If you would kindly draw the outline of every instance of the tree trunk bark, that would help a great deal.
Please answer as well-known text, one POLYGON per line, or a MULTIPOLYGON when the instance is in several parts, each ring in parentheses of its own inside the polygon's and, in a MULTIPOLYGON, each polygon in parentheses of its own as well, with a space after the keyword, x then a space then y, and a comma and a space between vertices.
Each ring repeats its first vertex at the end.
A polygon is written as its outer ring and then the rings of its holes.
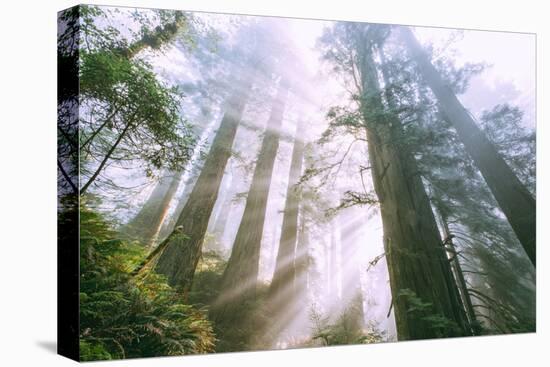
POLYGON ((506 217, 532 263, 536 266, 536 201, 499 154, 469 113, 463 106, 451 89, 444 81, 441 76, 432 64, 411 31, 408 27, 400 27, 400 34, 412 57, 416 62, 419 70, 436 97, 442 110, 453 125, 466 149, 483 176, 502 211, 506 217))
POLYGON ((296 258, 296 248, 298 225, 298 214, 300 198, 299 188, 295 185, 299 182, 302 170, 304 147, 304 143, 299 136, 301 133, 301 124, 298 124, 293 148, 286 197, 284 213, 279 246, 277 254, 274 275, 269 290, 270 298, 275 299, 288 296, 288 293, 293 291, 293 286, 294 270, 296 258))
MULTIPOLYGON (((184 189, 178 200, 176 207, 174 211, 170 217, 164 222, 161 228, 159 235, 160 238, 164 238, 170 234, 174 230, 177 221, 195 185, 200 174, 198 168, 196 173, 192 173, 192 176, 186 179, 182 177, 184 180, 184 189)), ((195 170, 194 166, 192 169, 195 170)))
POLYGON ((368 143, 368 151, 374 187, 379 200, 384 233, 383 237, 385 253, 389 274, 398 336, 399 340, 421 339, 468 335, 466 322, 456 287, 450 280, 450 269, 431 207, 414 158, 403 141, 402 131, 400 122, 394 114, 385 110, 381 97, 378 79, 371 51, 367 47, 367 39, 360 37, 358 47, 360 58, 361 84, 363 91, 362 109, 365 117, 368 143))
POLYGON ((234 243, 228 263, 223 275, 221 287, 222 291, 211 312, 212 317, 217 320, 228 320, 230 316, 235 317, 237 309, 241 308, 244 302, 255 300, 256 288, 259 266, 261 241, 265 218, 266 207, 271 180, 273 168, 279 144, 279 138, 288 91, 288 87, 281 81, 271 112, 254 172, 250 189, 247 198, 245 208, 234 243))
POLYGON ((189 291, 193 281, 194 273, 202 252, 202 244, 212 210, 218 195, 220 185, 227 162, 231 156, 233 141, 251 89, 252 82, 248 80, 238 86, 233 96, 228 102, 225 113, 201 172, 185 205, 177 220, 175 230, 183 234, 174 237, 160 256, 156 268, 157 272, 166 276, 169 284, 185 294, 189 291))
POLYGON ((202 166, 200 156, 200 147, 208 143, 209 139, 216 131, 215 127, 217 118, 211 112, 211 108, 206 108, 196 120, 193 129, 196 136, 201 136, 191 159, 187 164, 181 178, 183 187, 183 191, 177 199, 178 201, 175 209, 171 215, 165 219, 158 233, 158 238, 166 238, 173 230, 177 221, 198 178, 202 166))

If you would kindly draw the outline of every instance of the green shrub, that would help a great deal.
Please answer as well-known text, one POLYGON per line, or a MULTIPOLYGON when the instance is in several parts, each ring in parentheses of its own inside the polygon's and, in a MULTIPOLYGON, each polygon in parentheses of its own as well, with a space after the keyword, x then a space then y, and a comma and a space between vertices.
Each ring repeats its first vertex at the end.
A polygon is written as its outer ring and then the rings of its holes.
POLYGON ((312 337, 311 341, 314 346, 315 344, 324 346, 335 345, 366 344, 377 343, 386 341, 386 336, 384 332, 380 331, 375 322, 370 322, 364 325, 361 314, 358 310, 359 305, 354 302, 342 311, 336 318, 334 322, 330 322, 330 318, 324 315, 313 306, 310 308, 309 317, 311 325, 312 337))
POLYGON ((196 305, 211 305, 219 294, 222 276, 227 263, 219 253, 215 251, 207 251, 202 253, 201 258, 199 262, 193 279, 193 283, 191 291, 189 293, 189 302, 196 305))
POLYGON ((117 233, 113 231, 102 216, 82 206, 80 212, 80 262, 80 351, 82 360, 115 359, 213 352, 215 339, 211 324, 202 311, 182 302, 182 298, 166 282, 165 278, 152 272, 134 279, 129 275, 134 268, 145 256, 144 248, 135 243, 131 243, 117 239, 117 233))

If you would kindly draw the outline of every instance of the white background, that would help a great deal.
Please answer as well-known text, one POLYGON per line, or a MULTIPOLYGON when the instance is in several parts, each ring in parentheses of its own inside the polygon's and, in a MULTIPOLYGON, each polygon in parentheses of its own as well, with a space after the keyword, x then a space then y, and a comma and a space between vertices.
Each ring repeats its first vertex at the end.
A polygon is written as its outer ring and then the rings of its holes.
MULTIPOLYGON (((8 0, 3 3, 0 12, 0 74, 0 216, 0 366, 66 366, 74 363, 55 354, 56 324, 56 12, 77 2, 62 0, 29 1, 8 0)), ((538 177, 538 250, 537 334, 430 341, 270 352, 239 353, 203 356, 177 357, 101 363, 102 366, 147 366, 154 364, 160 366, 276 366, 338 366, 347 365, 391 366, 399 364, 410 366, 541 366, 550 364, 548 261, 549 252, 544 233, 548 220, 548 159, 550 140, 546 123, 548 96, 544 89, 548 81, 548 71, 542 68, 549 60, 549 29, 543 25, 549 21, 542 1, 492 1, 394 0, 362 1, 340 0, 330 2, 289 0, 185 0, 167 0, 113 1, 106 0, 92 3, 285 16, 332 19, 529 32, 537 33, 538 177)), ((510 57, 514 57, 514 50, 510 48, 510 57)))

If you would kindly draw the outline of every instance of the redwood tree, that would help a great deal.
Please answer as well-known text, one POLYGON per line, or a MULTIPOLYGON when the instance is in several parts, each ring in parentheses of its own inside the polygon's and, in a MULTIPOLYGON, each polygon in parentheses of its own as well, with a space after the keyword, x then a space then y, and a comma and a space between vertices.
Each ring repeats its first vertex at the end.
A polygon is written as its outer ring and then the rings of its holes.
POLYGON ((167 172, 159 181, 153 190, 143 206, 133 219, 123 228, 123 232, 130 237, 136 239, 146 246, 149 247, 153 246, 166 216, 171 202, 181 181, 182 172, 167 172))
POLYGON ((252 83, 249 78, 237 84, 236 90, 227 103, 226 110, 203 167, 190 195, 176 222, 175 229, 179 234, 166 243, 162 253, 159 258, 156 267, 156 271, 166 276, 170 285, 185 293, 190 289, 195 271, 202 251, 202 244, 206 231, 211 213, 216 200, 227 162, 231 156, 233 141, 247 101, 252 83))
POLYGON ((419 70, 436 97, 442 110, 457 132, 467 151, 480 171, 505 216, 508 220, 532 263, 536 266, 536 201, 528 190, 500 155, 476 123, 471 115, 462 105, 451 88, 444 80, 430 61, 428 57, 408 27, 399 27, 400 34, 411 56, 415 61, 419 70))
POLYGON ((274 164, 279 145, 280 132, 288 93, 288 86, 285 81, 281 80, 278 91, 273 103, 255 168, 244 211, 234 243, 228 263, 222 278, 221 294, 211 313, 214 318, 218 320, 228 319, 246 301, 254 301, 256 294, 256 286, 259 268, 260 250, 268 196, 274 164))
MULTIPOLYGON (((388 266, 395 318, 399 340, 432 338, 450 336, 468 335, 468 327, 462 304, 442 244, 435 219, 415 159, 405 141, 400 120, 395 112, 388 107, 388 98, 384 101, 373 51, 382 44, 386 33, 385 27, 372 25, 347 24, 336 26, 333 31, 326 34, 324 40, 328 46, 325 56, 338 64, 341 55, 348 63, 340 63, 353 77, 358 91, 359 119, 354 120, 352 124, 355 131, 362 125, 366 131, 370 169, 381 212, 385 255, 388 266)), ((336 126, 347 120, 333 111, 329 116, 336 126)))
POLYGON ((286 195, 284 213, 280 240, 276 260, 275 269, 269 292, 272 298, 280 297, 281 292, 285 293, 285 289, 291 290, 293 282, 296 251, 296 247, 298 227, 298 214, 300 198, 300 192, 298 184, 302 169, 304 150, 304 143, 300 136, 301 132, 302 124, 298 124, 293 147, 289 177, 286 195))

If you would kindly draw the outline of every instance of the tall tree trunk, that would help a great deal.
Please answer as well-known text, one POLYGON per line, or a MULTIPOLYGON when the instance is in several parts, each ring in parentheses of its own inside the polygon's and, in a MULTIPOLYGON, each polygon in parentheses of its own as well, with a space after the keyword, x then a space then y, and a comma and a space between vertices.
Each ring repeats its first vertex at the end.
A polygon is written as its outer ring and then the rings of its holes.
POLYGON ((273 274, 275 273, 277 258, 279 247, 280 238, 282 233, 282 226, 279 226, 277 222, 273 221, 272 228, 270 232, 271 237, 270 242, 269 257, 270 261, 269 268, 273 270, 273 274))
POLYGON ((363 296, 361 286, 361 265, 357 244, 359 235, 363 235, 360 230, 362 225, 364 225, 363 221, 357 221, 358 217, 362 219, 363 215, 358 212, 364 208, 353 207, 345 209, 339 213, 338 218, 340 225, 340 253, 342 276, 341 275, 342 293, 342 297, 341 306, 342 310, 348 310, 351 314, 351 320, 356 328, 356 330, 360 330, 364 325, 363 296))
POLYGON ((274 299, 288 297, 285 294, 293 291, 293 283, 296 252, 296 247, 298 227, 298 214, 300 198, 299 188, 295 185, 299 182, 302 170, 304 149, 304 143, 299 136, 301 133, 301 124, 298 124, 296 132, 292 154, 286 197, 285 206, 280 239, 273 278, 269 290, 270 298, 274 299))
POLYGON ((309 273, 310 268, 309 249, 309 235, 305 220, 302 215, 299 219, 299 228, 296 249, 295 261, 293 279, 293 290, 294 294, 293 298, 297 301, 298 304, 306 305, 308 296, 307 291, 311 281, 309 273))
POLYGON ((254 300, 256 295, 256 287, 259 268, 260 249, 268 196, 275 159, 279 144, 280 131, 288 92, 288 87, 281 81, 266 128, 265 134, 255 168, 250 189, 247 198, 245 208, 234 243, 229 261, 223 275, 221 288, 222 292, 211 312, 212 317, 218 320, 229 319, 229 316, 236 316, 235 311, 242 306, 244 302, 254 300))
MULTIPOLYGON (((339 253, 339 237, 337 236, 339 223, 338 223, 335 218, 331 221, 330 228, 330 258, 329 267, 330 271, 329 289, 329 293, 331 296, 330 301, 340 300, 340 295, 339 291, 340 287, 339 280, 339 267, 340 265, 338 257, 339 253)), ((338 307, 339 303, 338 301, 332 305, 338 307)), ((336 310, 332 307, 334 312, 336 310)))
MULTIPOLYGON (((332 279, 331 269, 330 262, 331 245, 330 240, 323 239, 323 261, 324 261, 322 274, 324 274, 323 281, 323 290, 327 293, 332 295, 331 289, 332 279)), ((323 306, 327 306, 327 303, 330 303, 330 298, 325 296, 323 306)))
POLYGON ((134 218, 123 228, 123 232, 127 235, 140 241, 147 247, 153 246, 169 208, 170 203, 174 197, 181 180, 182 172, 171 172, 160 179, 142 208, 134 218))
POLYGON ((296 129, 289 173, 281 233, 279 241, 275 241, 277 232, 275 227, 273 233, 272 250, 274 261, 274 274, 268 292, 268 297, 264 304, 264 312, 268 317, 269 323, 258 323, 258 329, 262 330, 260 334, 263 345, 273 345, 277 338, 292 321, 303 307, 297 300, 297 285, 295 281, 296 267, 301 259, 297 259, 298 218, 301 195, 300 189, 297 185, 302 173, 304 149, 304 143, 300 136, 302 134, 303 122, 298 122, 296 129))
POLYGON ((467 315, 471 330, 474 335, 480 335, 480 323, 478 322, 466 282, 459 259, 459 255, 453 241, 453 237, 449 228, 446 215, 440 209, 436 209, 438 214, 443 232, 444 239, 444 245, 449 249, 448 253, 449 253, 450 261, 458 286, 463 304, 467 315))
POLYGON ((166 275, 169 284, 185 294, 190 289, 196 268, 202 252, 202 244, 212 210, 218 195, 220 185, 227 162, 231 155, 234 138, 250 92, 252 81, 248 79, 239 85, 227 104, 225 113, 201 172, 185 205, 177 220, 175 229, 182 235, 174 236, 160 256, 156 268, 157 272, 166 275))
POLYGON ((210 137, 215 134, 216 118, 212 113, 211 108, 205 108, 195 122, 193 128, 195 135, 200 137, 199 141, 195 148, 193 155, 187 164, 182 176, 183 191, 179 197, 174 212, 163 222, 157 238, 166 238, 172 232, 179 217, 199 176, 202 165, 202 161, 200 157, 202 147, 208 143, 210 137))
MULTIPOLYGON (((456 279, 450 264, 447 258, 447 251, 444 251, 445 256, 442 261, 443 272, 448 288, 451 293, 451 299, 453 303, 457 305, 456 309, 459 317, 462 322, 462 327, 468 334, 472 333, 471 325, 467 316, 464 303, 460 293, 459 285, 456 279)), ((378 48, 381 64, 381 71, 385 86, 389 85, 391 80, 390 74, 388 69, 382 46, 378 48)), ((397 105, 390 88, 385 88, 384 93, 384 97, 390 111, 397 111, 397 105)), ((410 151, 408 153, 411 158, 412 165, 417 169, 416 162, 410 151)), ((401 129, 397 133, 402 134, 401 129)), ((435 221, 437 227, 437 220, 436 222, 435 221)))
POLYGON ((467 335, 467 324, 455 284, 450 279, 451 274, 450 269, 431 207, 414 158, 404 143, 400 122, 394 114, 385 110, 381 97, 379 84, 371 50, 366 37, 359 37, 358 42, 359 65, 363 92, 362 108, 366 123, 369 157, 374 187, 379 200, 383 225, 385 255, 388 266, 398 336, 399 340, 420 339, 467 335), (434 323, 434 316, 446 322, 434 323), (421 304, 423 307, 415 309, 410 307, 421 304))
POLYGON ((510 224, 532 263, 536 266, 536 201, 530 193, 499 154, 495 148, 475 122, 469 112, 465 109, 452 90, 444 81, 427 56, 409 28, 400 26, 400 34, 412 57, 416 62, 419 70, 436 97, 443 111, 456 130, 467 151, 482 174, 497 202, 510 224))
MULTIPOLYGON (((168 219, 164 221, 159 234, 159 238, 164 238, 168 236, 174 229, 176 227, 176 223, 179 217, 182 212, 185 205, 195 185, 200 174, 200 172, 197 168, 197 172, 192 173, 191 172, 192 176, 186 178, 182 177, 185 185, 183 191, 179 197, 174 211, 168 219)), ((191 169, 195 170, 196 166, 191 169)))
POLYGON ((235 195, 235 188, 233 176, 232 174, 230 177, 226 178, 227 182, 226 187, 224 191, 223 200, 221 200, 219 209, 215 220, 212 226, 212 232, 215 237, 217 242, 220 247, 215 249, 221 251, 223 248, 223 240, 226 226, 229 219, 229 215, 233 204, 233 200, 235 195))

